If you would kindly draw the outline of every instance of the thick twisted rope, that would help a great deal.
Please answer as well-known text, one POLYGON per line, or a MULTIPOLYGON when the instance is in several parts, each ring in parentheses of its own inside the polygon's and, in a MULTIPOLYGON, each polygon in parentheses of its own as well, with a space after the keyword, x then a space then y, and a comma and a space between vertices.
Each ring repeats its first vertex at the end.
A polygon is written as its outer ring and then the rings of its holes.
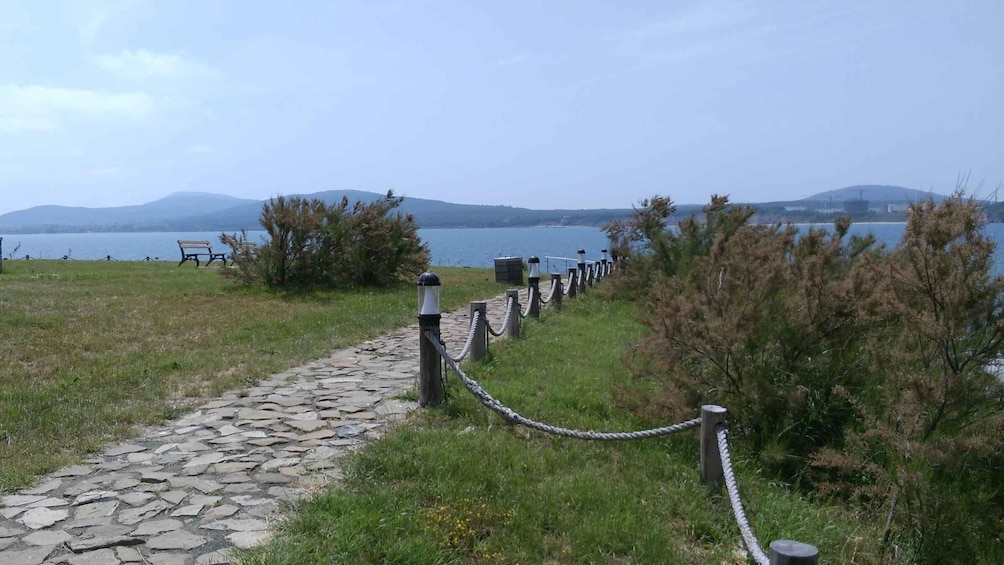
POLYGON ((727 440, 727 429, 720 424, 716 429, 718 448, 722 465, 727 491, 730 499, 731 505, 745 545, 759 565, 769 565, 769 559, 762 549, 750 526, 739 495, 737 484, 732 467, 727 440))
POLYGON ((476 328, 477 328, 477 322, 480 316, 480 310, 475 310, 472 316, 469 333, 465 344, 460 354, 456 357, 452 357, 444 350, 439 353, 444 356, 444 359, 448 358, 455 362, 462 361, 468 354, 474 341, 476 328))
POLYGON ((633 432, 601 432, 577 430, 554 426, 527 418, 507 407, 493 397, 475 381, 466 375, 448 355, 443 347, 431 332, 426 331, 424 335, 435 347, 464 385, 483 405, 497 413, 505 420, 550 434, 584 440, 629 440, 651 438, 680 432, 700 426, 700 417, 669 426, 633 432))
POLYGON ((554 297, 554 293, 556 289, 557 281, 552 278, 550 288, 548 295, 546 299, 542 297, 541 299, 541 303, 546 304, 550 303, 554 297))
POLYGON ((520 313, 521 318, 524 318, 528 316, 536 291, 534 287, 530 286, 528 292, 528 297, 526 309, 520 313))
POLYGON ((512 312, 514 310, 513 305, 514 301, 512 297, 508 297, 506 304, 506 313, 501 325, 502 329, 498 331, 494 330, 490 322, 486 318, 487 328, 490 334, 496 337, 501 337, 505 332, 507 330, 512 312))

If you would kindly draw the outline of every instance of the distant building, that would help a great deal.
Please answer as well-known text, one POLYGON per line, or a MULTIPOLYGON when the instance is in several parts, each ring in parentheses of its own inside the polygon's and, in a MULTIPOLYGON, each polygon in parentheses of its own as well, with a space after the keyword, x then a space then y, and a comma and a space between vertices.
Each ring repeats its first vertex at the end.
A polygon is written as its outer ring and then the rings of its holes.
POLYGON ((869 212, 869 201, 862 199, 855 199, 853 200, 848 200, 843 202, 843 207, 844 211, 850 214, 861 214, 869 212))

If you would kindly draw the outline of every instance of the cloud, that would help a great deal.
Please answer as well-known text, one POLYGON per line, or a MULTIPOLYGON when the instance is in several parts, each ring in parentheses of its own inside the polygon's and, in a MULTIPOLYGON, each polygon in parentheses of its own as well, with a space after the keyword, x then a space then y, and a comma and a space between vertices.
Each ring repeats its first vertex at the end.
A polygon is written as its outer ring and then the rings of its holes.
POLYGON ((62 0, 61 5, 61 12, 63 19, 76 29, 80 43, 86 46, 95 44, 110 21, 127 15, 135 11, 146 3, 142 0, 62 0))
POLYGON ((93 90, 27 85, 8 84, 0 86, 0 131, 13 132, 35 131, 40 132, 58 130, 67 120, 80 119, 120 119, 145 120, 156 113, 156 104, 150 96, 141 92, 110 92, 93 90))
POLYGON ((91 177, 105 180, 110 179, 115 179, 124 177, 128 172, 123 168, 115 166, 107 166, 105 167, 97 167, 89 170, 87 173, 91 177))
POLYGON ((686 35, 711 33, 732 27, 742 23, 750 18, 751 13, 747 6, 739 3, 726 1, 703 3, 683 10, 673 15, 620 33, 618 37, 623 40, 641 40, 686 35))
POLYGON ((95 57, 95 64, 100 68, 121 79, 130 80, 143 80, 161 78, 171 79, 192 78, 217 78, 222 75, 218 71, 203 63, 176 55, 155 53, 141 49, 136 51, 130 50, 125 50, 117 54, 109 55, 102 55, 95 57))
POLYGON ((522 54, 514 55, 502 58, 496 61, 496 64, 501 67, 511 66, 521 64, 530 61, 532 57, 528 55, 522 54))

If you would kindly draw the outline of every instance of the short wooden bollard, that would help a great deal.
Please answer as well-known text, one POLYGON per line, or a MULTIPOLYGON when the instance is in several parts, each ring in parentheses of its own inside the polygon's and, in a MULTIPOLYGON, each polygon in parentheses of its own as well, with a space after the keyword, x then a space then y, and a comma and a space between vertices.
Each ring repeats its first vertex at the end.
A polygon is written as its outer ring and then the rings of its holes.
POLYGON ((562 305, 563 291, 563 287, 560 273, 552 273, 551 275, 553 292, 552 291, 550 300, 556 310, 560 310, 562 305))
POLYGON ((541 300, 540 302, 539 278, 535 280, 531 278, 528 289, 528 298, 529 302, 527 315, 531 318, 539 319, 540 313, 540 308, 541 300))
POLYGON ((796 541, 788 540, 775 540, 770 543, 769 550, 769 561, 770 565, 816 565, 818 562, 819 552, 817 548, 811 545, 796 541))
POLYGON ((578 291, 581 295, 586 293, 586 263, 579 263, 578 268, 578 291))
POLYGON ((519 291, 515 289, 511 289, 506 291, 505 295, 507 300, 507 304, 512 310, 508 313, 508 324, 504 331, 512 338, 520 338, 520 314, 519 291), (511 298, 511 304, 508 303, 511 298))
POLYGON ((469 352, 472 361, 479 361, 485 358, 488 352, 487 321, 487 305, 485 301, 471 301, 470 310, 471 319, 474 320, 475 311, 480 313, 474 332, 474 339, 469 352))
POLYGON ((721 458, 719 453, 716 428, 721 424, 725 424, 727 411, 724 407, 713 405, 704 405, 701 409, 700 474, 703 482, 719 485, 724 484, 724 475, 721 458))
POLYGON ((568 294, 569 298, 575 298, 577 291, 577 278, 576 280, 577 268, 568 268, 568 279, 569 289, 568 294))
POLYGON ((2 244, 3 238, 0 238, 0 274, 4 273, 3 272, 3 251, 2 244))
POLYGON ((420 315, 419 319, 420 337, 420 348, 419 403, 421 407, 441 405, 443 399, 442 374, 442 365, 440 361, 440 355, 433 344, 425 335, 427 331, 431 333, 434 339, 438 340, 440 336, 440 315, 420 315))

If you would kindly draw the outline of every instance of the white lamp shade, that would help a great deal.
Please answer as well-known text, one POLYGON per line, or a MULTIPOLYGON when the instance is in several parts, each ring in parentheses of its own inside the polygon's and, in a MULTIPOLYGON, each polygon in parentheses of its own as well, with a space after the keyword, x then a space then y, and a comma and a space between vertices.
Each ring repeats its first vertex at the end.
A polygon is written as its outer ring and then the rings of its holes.
POLYGON ((440 286, 427 286, 423 287, 419 287, 418 301, 419 315, 433 315, 440 314, 440 286))

